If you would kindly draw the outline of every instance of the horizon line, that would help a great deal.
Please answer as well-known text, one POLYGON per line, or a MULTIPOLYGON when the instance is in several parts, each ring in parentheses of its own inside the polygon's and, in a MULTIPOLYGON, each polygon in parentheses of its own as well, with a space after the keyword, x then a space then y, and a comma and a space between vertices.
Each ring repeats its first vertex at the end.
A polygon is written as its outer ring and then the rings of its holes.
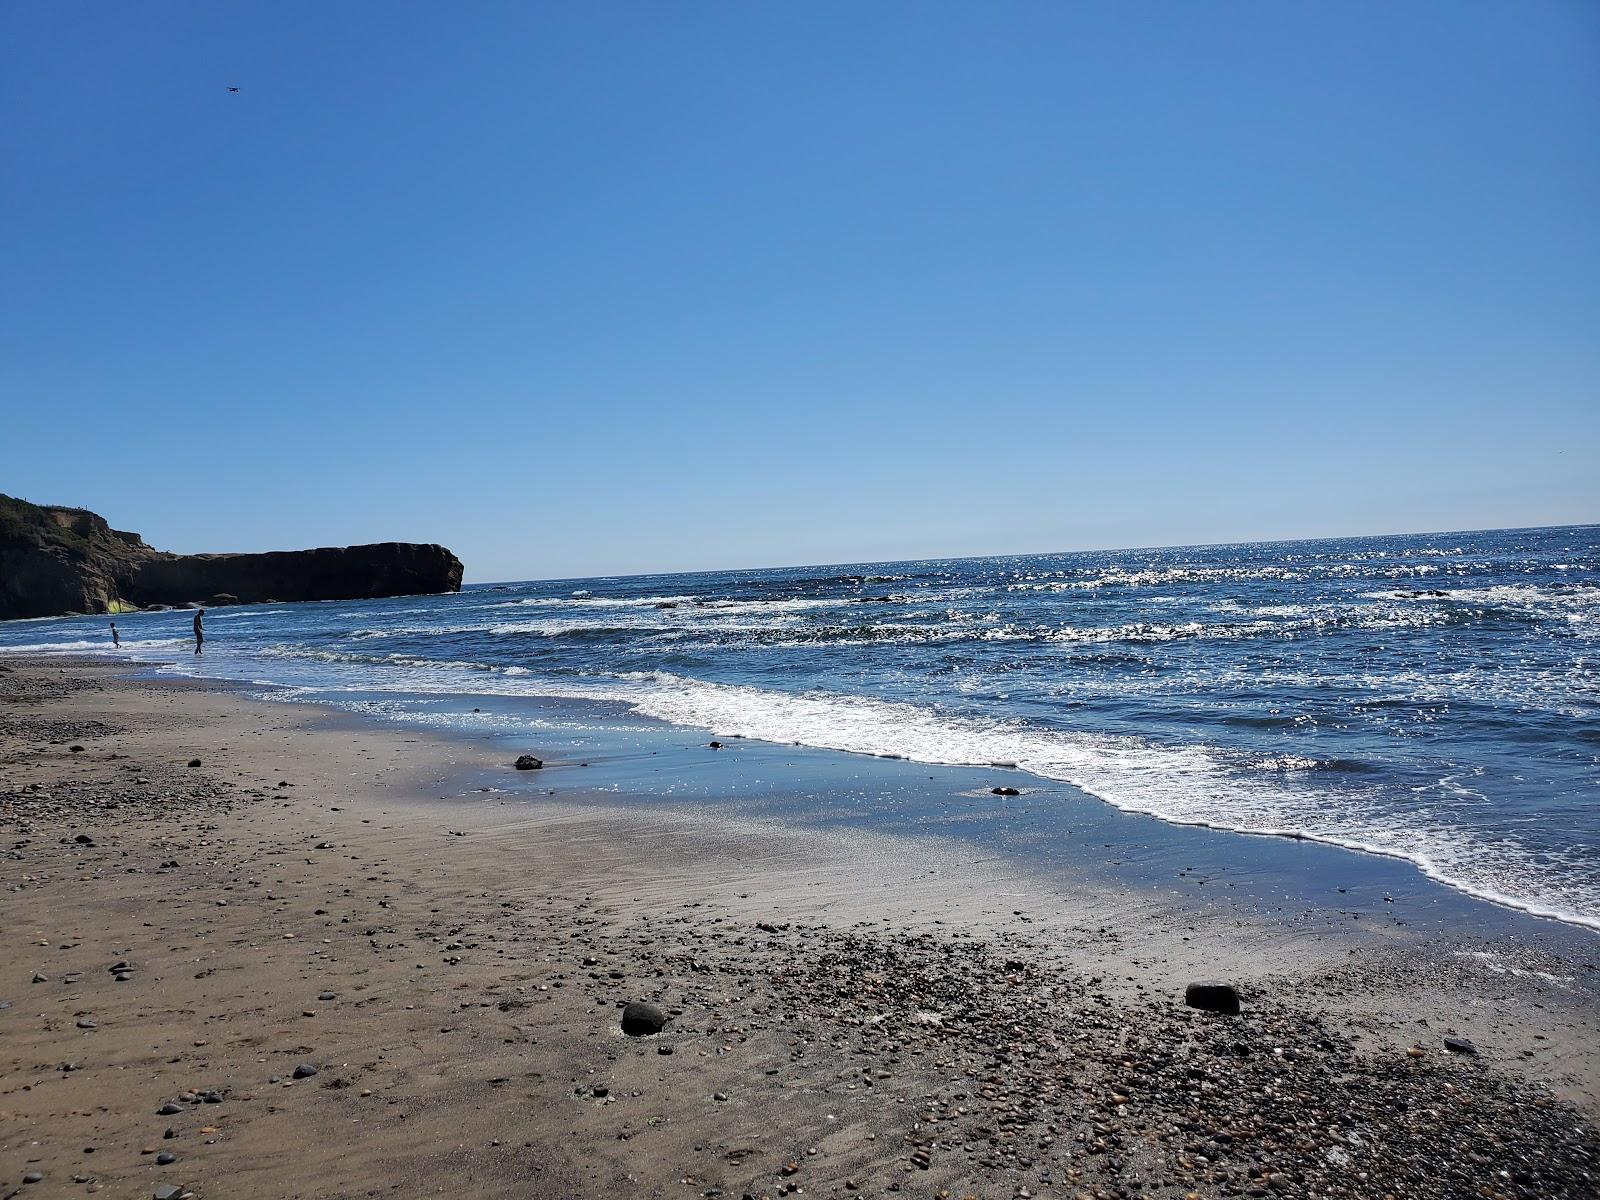
POLYGON ((969 554, 897 559, 875 559, 844 562, 797 563, 761 566, 736 566, 710 569, 631 572, 611 574, 536 577, 476 581, 462 584, 462 588, 590 580, 619 580, 746 571, 755 572, 892 565, 905 563, 968 562, 987 559, 1036 558, 1089 553, 1114 554, 1186 549, 1205 549, 1401 537, 1433 537, 1564 529, 1583 529, 1600 527, 1600 521, 1555 524, 1339 535, 1293 538, 1266 538, 1229 541, 1045 551, 1031 551, 997 554, 969 554))

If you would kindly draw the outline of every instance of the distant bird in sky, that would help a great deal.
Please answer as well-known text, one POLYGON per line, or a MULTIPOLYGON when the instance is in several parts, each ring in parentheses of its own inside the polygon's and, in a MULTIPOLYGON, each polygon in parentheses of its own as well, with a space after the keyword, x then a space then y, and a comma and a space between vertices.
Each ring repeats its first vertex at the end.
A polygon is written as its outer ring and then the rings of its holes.
POLYGON ((230 86, 227 90, 231 93, 239 93, 240 91, 239 87, 234 87, 230 86))

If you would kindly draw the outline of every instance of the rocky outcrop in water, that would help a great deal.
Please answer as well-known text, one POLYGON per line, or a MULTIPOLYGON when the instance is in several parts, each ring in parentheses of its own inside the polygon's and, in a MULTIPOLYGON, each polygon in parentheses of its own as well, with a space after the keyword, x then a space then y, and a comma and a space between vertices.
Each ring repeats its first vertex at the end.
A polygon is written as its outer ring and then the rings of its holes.
POLYGON ((357 599, 458 591, 463 570, 460 560, 442 545, 392 542, 332 548, 260 553, 176 555, 150 548, 137 534, 115 530, 101 517, 89 510, 37 505, 0 494, 0 619, 83 613, 114 613, 148 606, 205 603, 357 599))

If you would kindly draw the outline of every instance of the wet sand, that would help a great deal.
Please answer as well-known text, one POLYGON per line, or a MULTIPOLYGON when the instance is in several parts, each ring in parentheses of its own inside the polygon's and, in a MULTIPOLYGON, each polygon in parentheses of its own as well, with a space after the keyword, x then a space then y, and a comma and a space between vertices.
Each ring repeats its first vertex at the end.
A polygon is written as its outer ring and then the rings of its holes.
POLYGON ((1393 930, 1323 931, 1174 904, 1170 898, 980 854, 960 841, 717 817, 585 791, 576 764, 518 775, 496 748, 356 722, 312 707, 262 704, 221 685, 132 679, 103 664, 4 660, 0 680, 0 817, 6 837, 0 951, 0 1193, 300 1197, 445 1194, 538 1196, 1017 1195, 1594 1196, 1600 1178, 1599 953, 1580 935, 1553 943, 1416 940, 1393 930), (1216 974, 1240 984, 1245 1013, 1228 1018, 1184 1007, 1184 984, 1216 974), (671 1017, 662 1034, 633 1038, 618 1029, 620 1005, 651 1000, 671 1017), (1445 1036, 1470 1038, 1478 1054, 1448 1053, 1445 1036), (535 799, 530 778, 559 795, 535 799))

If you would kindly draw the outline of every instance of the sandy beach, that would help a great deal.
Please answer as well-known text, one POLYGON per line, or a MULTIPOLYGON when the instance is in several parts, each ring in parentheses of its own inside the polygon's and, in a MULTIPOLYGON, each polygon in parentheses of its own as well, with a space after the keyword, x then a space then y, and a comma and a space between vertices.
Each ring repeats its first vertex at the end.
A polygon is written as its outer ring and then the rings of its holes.
POLYGON ((1163 898, 1043 877, 1001 857, 981 861, 949 841, 802 829, 629 805, 626 795, 577 795, 581 766, 553 766, 537 774, 560 794, 540 801, 498 747, 377 726, 310 706, 261 703, 223 684, 135 678, 111 664, 7 658, 0 673, 0 816, 6 836, 0 994, 0 1186, 4 1194, 157 1197, 914 1195, 919 1196, 1593 1196, 1600 1187, 1599 953, 1580 931, 1550 947, 1426 943, 1387 931, 1325 933, 1239 918, 1205 920, 1163 898), (1212 976, 1237 983, 1245 1011, 1227 1017, 1184 1006, 1185 984, 1212 976), (618 1024, 627 1003, 650 1002, 668 1019, 662 1032, 630 1037, 618 1024))

